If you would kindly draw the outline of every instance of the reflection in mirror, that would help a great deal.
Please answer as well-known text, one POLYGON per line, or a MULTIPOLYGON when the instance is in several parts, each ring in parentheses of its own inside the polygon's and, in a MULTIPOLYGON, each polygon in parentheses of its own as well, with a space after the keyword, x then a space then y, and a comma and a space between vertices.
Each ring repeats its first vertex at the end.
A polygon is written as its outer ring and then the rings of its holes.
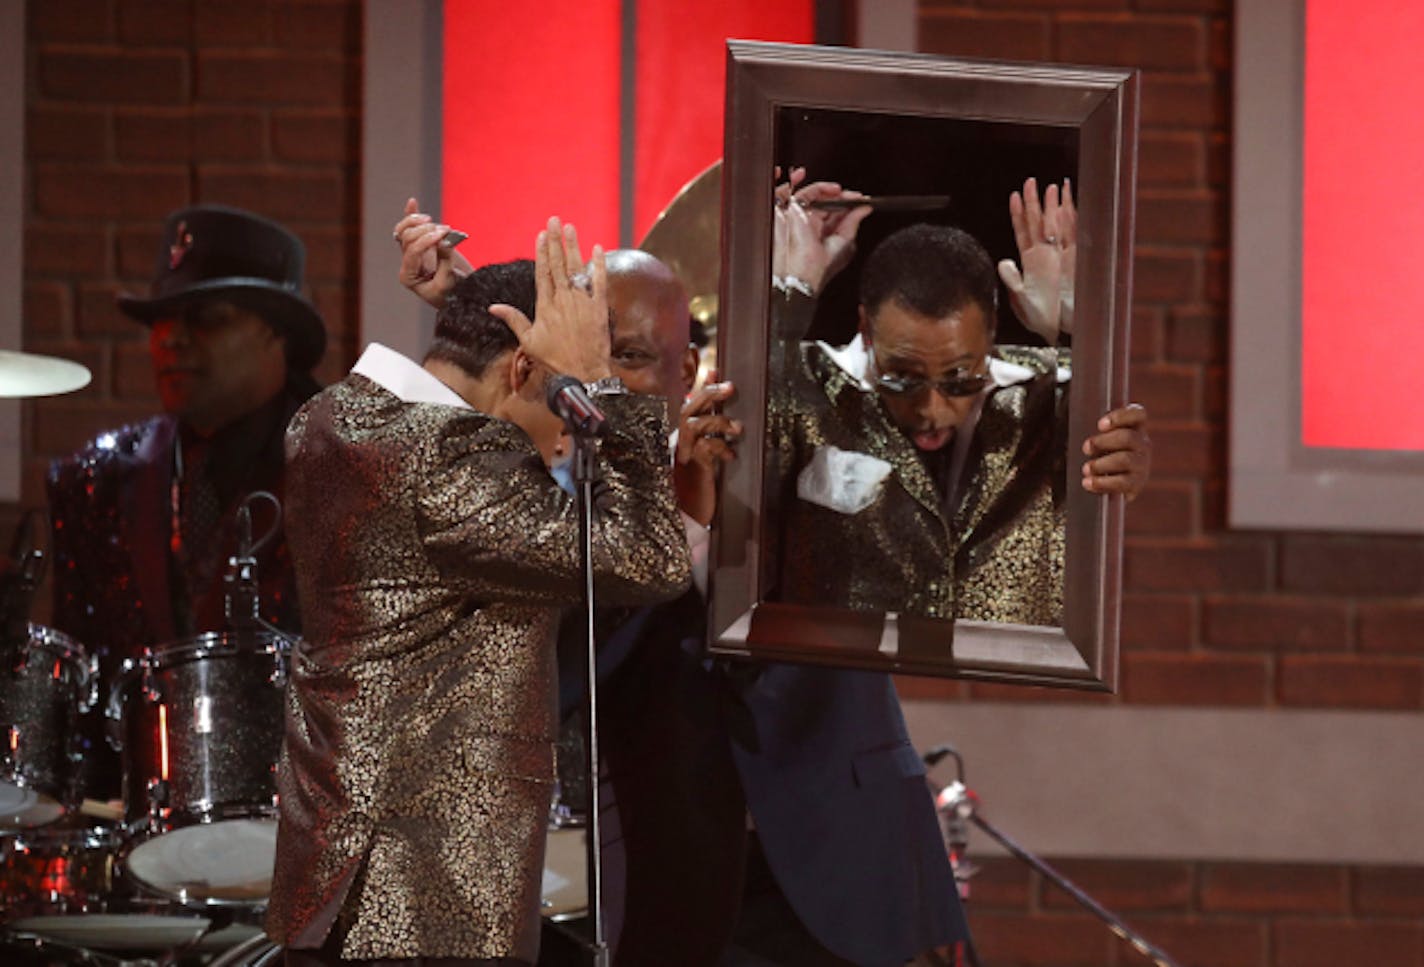
POLYGON ((776 110, 775 156, 780 173, 773 238, 763 519, 774 523, 763 544, 762 581, 767 600, 932 618, 1055 626, 1062 623, 1068 398, 1075 241, 1067 185, 1077 181, 1078 128, 784 107, 776 110), (869 195, 873 206, 852 204, 869 195))

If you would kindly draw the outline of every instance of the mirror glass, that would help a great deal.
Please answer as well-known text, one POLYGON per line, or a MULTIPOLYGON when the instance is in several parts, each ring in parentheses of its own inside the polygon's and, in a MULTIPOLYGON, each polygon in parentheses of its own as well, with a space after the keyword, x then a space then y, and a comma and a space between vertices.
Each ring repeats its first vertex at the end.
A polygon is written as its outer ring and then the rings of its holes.
MULTIPOLYGON (((867 315, 872 339, 858 338, 866 263, 885 239, 913 225, 951 226, 971 235, 987 252, 991 268, 1005 259, 1021 262, 1010 214, 1010 196, 1032 175, 1041 188, 1077 181, 1079 128, 798 107, 775 111, 774 159, 782 174, 804 166, 807 183, 827 180, 878 198, 922 196, 914 210, 876 209, 859 226, 853 256, 811 301, 783 279, 771 279, 763 519, 769 523, 759 566, 766 600, 942 620, 965 619, 1026 625, 1061 625, 1065 547, 1063 507, 1068 478, 1067 411, 1072 337, 1052 348, 1015 318, 1004 284, 994 277, 997 305, 988 319, 970 302, 944 315, 904 312, 906 300, 896 296, 867 315)), ((910 262, 882 257, 867 288, 873 293, 888 265, 892 292, 907 286, 910 262)), ((966 273, 928 270, 935 282, 966 273)))

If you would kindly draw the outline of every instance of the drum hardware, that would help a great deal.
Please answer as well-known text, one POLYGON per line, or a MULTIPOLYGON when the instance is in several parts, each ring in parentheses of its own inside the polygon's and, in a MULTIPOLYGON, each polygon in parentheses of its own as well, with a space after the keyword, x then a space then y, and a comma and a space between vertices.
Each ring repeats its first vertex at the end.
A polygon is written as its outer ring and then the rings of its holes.
POLYGON ((280 749, 289 658, 294 639, 261 619, 256 555, 280 532, 281 506, 273 495, 260 491, 247 495, 237 512, 237 547, 224 578, 228 632, 206 634, 145 650, 141 657, 126 660, 106 702, 110 740, 123 756, 126 843, 118 859, 125 875, 150 893, 199 909, 258 909, 265 905, 275 861, 276 792, 275 771, 280 749), (253 541, 251 508, 258 500, 272 503, 275 521, 261 539, 253 541))
POLYGON ((45 568, 45 551, 35 544, 36 511, 29 511, 22 516, 12 537, 8 560, 0 564, 0 645, 8 652, 14 652, 11 658, 12 674, 20 674, 28 660, 29 617, 35 592, 43 579, 45 568))
POLYGON ((232 917, 181 915, 172 903, 135 896, 125 889, 116 861, 123 838, 122 831, 112 827, 61 823, 0 838, 0 895, 5 923, 0 929, 1 952, 23 947, 48 961, 134 967, 172 964, 230 922, 232 917))
POLYGON ((216 957, 208 963, 207 967, 280 967, 284 953, 283 949, 264 935, 257 935, 237 945, 216 957))
MULTIPOLYGON (((1111 933, 1128 943, 1157 967, 1179 967, 1177 962, 1130 927, 1118 916, 1100 904, 1075 884, 1040 858, 1016 842, 982 815, 982 801, 964 782, 964 759, 952 746, 946 744, 933 748, 922 757, 926 766, 932 768, 947 757, 952 757, 957 765, 957 778, 943 787, 929 781, 937 811, 945 822, 947 845, 957 881, 966 881, 976 871, 962 860, 967 846, 968 824, 972 824, 988 835, 1014 856, 1044 876, 1105 923, 1111 933)), ((964 948, 955 952, 957 958, 975 963, 971 949, 964 948)), ((968 897, 968 889, 961 886, 961 895, 968 897)))

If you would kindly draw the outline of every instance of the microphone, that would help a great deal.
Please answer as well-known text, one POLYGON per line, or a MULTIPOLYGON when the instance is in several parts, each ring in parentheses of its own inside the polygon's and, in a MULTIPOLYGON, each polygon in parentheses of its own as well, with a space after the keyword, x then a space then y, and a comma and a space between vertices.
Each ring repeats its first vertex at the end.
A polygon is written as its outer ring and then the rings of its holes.
POLYGON ((229 558, 227 571, 224 578, 225 590, 225 615, 231 628, 236 631, 255 630, 260 627, 260 594, 257 571, 257 565, 252 537, 251 511, 248 502, 244 501, 237 512, 237 553, 229 558))
POLYGON ((940 814, 952 869, 961 901, 968 901, 970 892, 970 877, 978 870, 967 857, 968 839, 968 824, 974 817, 979 801, 977 795, 965 785, 963 757, 952 745, 944 744, 933 748, 923 755, 922 759, 928 767, 932 768, 946 758, 953 758, 957 768, 956 780, 939 789, 934 798, 935 811, 940 814))
POLYGON ((549 408, 562 419, 571 434, 582 437, 601 436, 606 424, 606 417, 589 396, 582 382, 573 376, 565 374, 555 376, 547 382, 546 398, 549 408))

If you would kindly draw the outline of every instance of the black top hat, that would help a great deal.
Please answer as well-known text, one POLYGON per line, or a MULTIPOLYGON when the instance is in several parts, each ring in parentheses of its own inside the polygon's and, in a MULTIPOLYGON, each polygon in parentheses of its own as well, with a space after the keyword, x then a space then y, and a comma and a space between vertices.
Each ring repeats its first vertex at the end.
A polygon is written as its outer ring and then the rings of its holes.
POLYGON ((286 339, 289 370, 306 373, 319 361, 325 349, 326 333, 321 317, 301 293, 305 251, 300 239, 279 224, 245 210, 219 205, 202 205, 176 211, 167 216, 149 299, 122 294, 117 299, 120 310, 145 324, 197 300, 223 299, 258 313, 286 339))

